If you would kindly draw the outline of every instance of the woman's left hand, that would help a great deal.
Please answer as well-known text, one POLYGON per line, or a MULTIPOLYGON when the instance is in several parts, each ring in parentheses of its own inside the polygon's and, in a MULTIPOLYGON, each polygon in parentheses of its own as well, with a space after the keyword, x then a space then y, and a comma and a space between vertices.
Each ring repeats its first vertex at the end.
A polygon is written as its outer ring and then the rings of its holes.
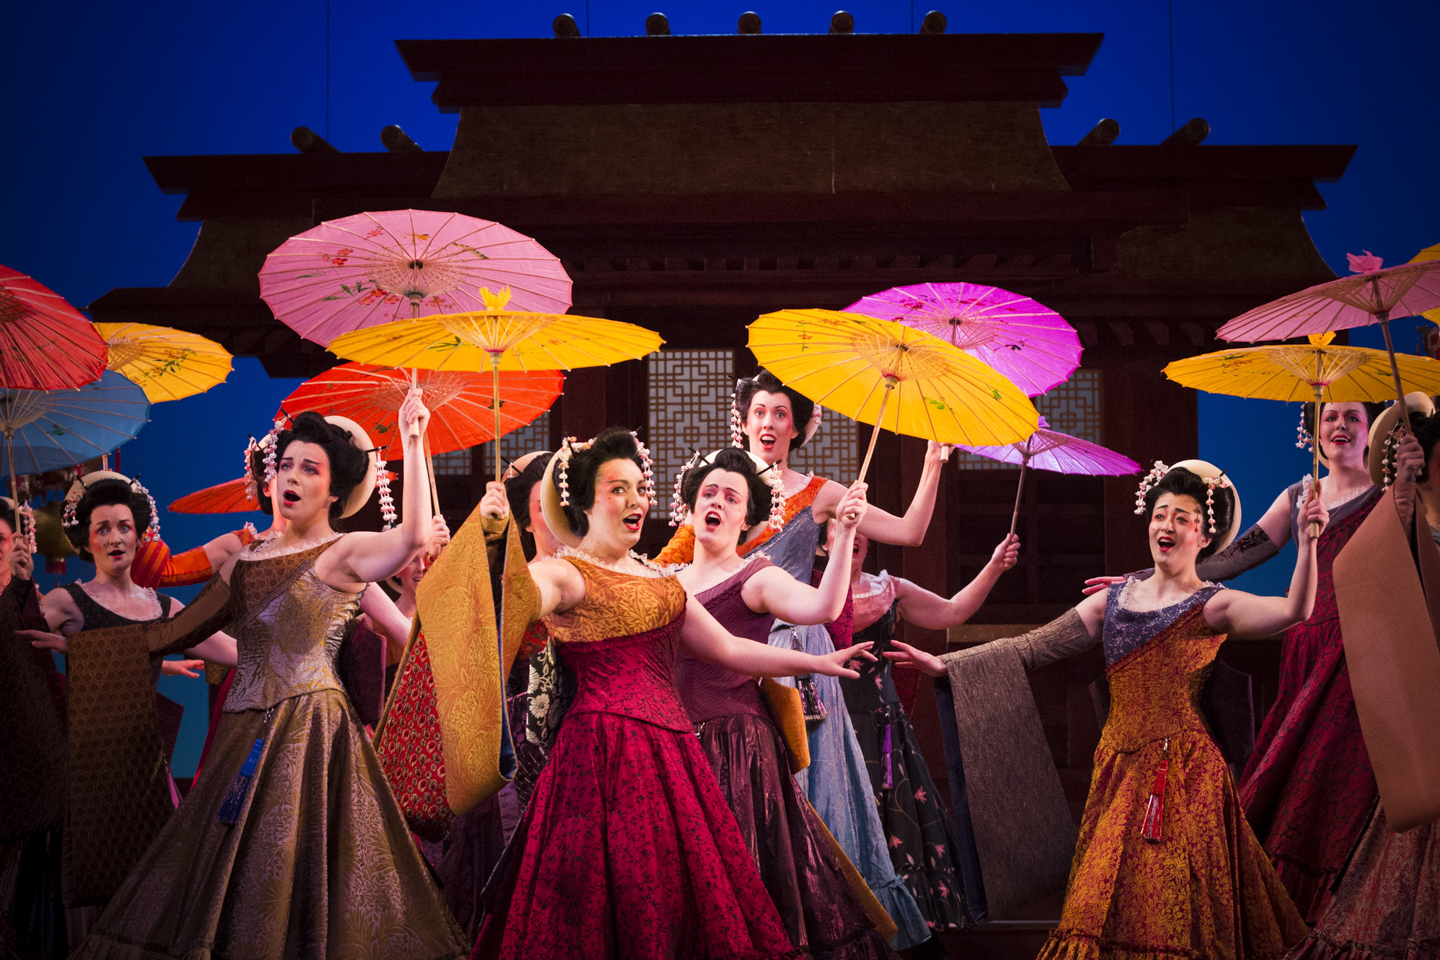
POLYGON ((486 484, 486 491, 480 502, 482 514, 492 519, 502 519, 509 515, 508 497, 504 483, 491 480, 486 484))
POLYGON ((897 640, 892 640, 891 645, 893 649, 885 652, 885 656, 897 665, 918 669, 934 677, 941 677, 946 675, 948 671, 944 663, 932 654, 897 640))
POLYGON ((408 393, 401 405, 398 414, 399 423, 402 437, 408 438, 411 434, 412 425, 416 425, 418 429, 418 434, 423 437, 428 427, 430 412, 423 402, 423 389, 415 386, 408 393))
POLYGON ((30 640, 34 647, 53 651, 62 654, 68 654, 68 639, 60 634, 37 630, 18 630, 14 633, 19 637, 30 640))
POLYGON ((205 669, 206 661, 199 659, 172 660, 162 660, 161 667, 161 674, 167 676, 182 676, 196 679, 202 675, 198 671, 205 669))
POLYGON ((939 467, 945 463, 953 451, 953 445, 947 444, 941 444, 932 440, 927 442, 927 449, 924 464, 930 466, 939 467))
POLYGON ((864 642, 827 654, 816 656, 820 663, 813 672, 818 674, 855 679, 859 677, 859 673, 847 665, 853 661, 862 659, 872 661, 878 659, 869 652, 872 642, 864 642))
POLYGON ((1397 450, 1395 467, 1397 479, 1403 482, 1415 482, 1424 468, 1424 455, 1422 447, 1410 431, 1406 431, 1399 441, 1397 450))

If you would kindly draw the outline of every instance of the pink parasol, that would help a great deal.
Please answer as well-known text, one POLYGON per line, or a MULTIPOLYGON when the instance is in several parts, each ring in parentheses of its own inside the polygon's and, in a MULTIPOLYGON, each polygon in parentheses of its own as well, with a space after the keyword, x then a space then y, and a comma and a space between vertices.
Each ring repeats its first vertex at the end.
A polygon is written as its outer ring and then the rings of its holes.
POLYGON ((560 261, 538 242, 500 224, 454 213, 414 209, 360 214, 328 222, 290 238, 268 255, 259 275, 261 294, 277 318, 306 338, 326 346, 341 334, 401 319, 485 310, 479 290, 510 288, 515 309, 561 314, 569 308, 571 282, 560 261))
POLYGON ((1390 358, 1396 395, 1403 407, 1404 395, 1388 323, 1392 316, 1416 316, 1440 307, 1440 260, 1413 262, 1390 268, 1382 268, 1382 259, 1367 251, 1361 256, 1347 254, 1353 275, 1326 282, 1280 298, 1230 320, 1216 331, 1220 338, 1233 341, 1281 340, 1379 323, 1390 358))
POLYGON ((923 330, 964 350, 1011 380, 1028 396, 1037 396, 1064 382, 1079 365, 1082 349, 1077 332, 1056 312, 1027 297, 998 288, 964 282, 958 283, 929 283, 898 287, 868 296, 847 307, 847 311, 895 321, 923 330))
POLYGON ((1039 428, 1026 440, 1012 444, 993 446, 973 446, 959 445, 959 449, 1005 463, 1018 464, 1021 469, 1010 533, 1014 533, 1026 469, 1030 467, 1070 475, 1103 476, 1117 476, 1140 473, 1140 465, 1128 457, 1097 444, 1050 429, 1043 415, 1039 420, 1039 428))

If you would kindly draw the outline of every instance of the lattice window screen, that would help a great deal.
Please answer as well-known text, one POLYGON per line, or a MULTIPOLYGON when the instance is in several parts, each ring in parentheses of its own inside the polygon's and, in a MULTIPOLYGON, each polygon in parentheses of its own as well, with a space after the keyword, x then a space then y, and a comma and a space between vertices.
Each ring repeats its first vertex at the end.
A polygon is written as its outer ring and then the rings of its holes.
MULTIPOLYGON (((436 476, 468 476, 471 472, 471 453, 470 449, 465 449, 432 456, 433 465, 436 476)), ((396 472, 400 472, 397 467, 396 472)))
MULTIPOLYGON (((1034 399, 1037 410, 1046 418, 1051 429, 1097 443, 1103 443, 1101 373, 1099 369, 1080 369, 1075 371, 1065 383, 1034 399)), ((962 470, 1016 469, 1016 467, 976 455, 958 452, 951 458, 962 470)))
POLYGON ((792 452, 788 461, 790 468, 803 473, 813 473, 846 485, 854 480, 859 466, 858 423, 829 409, 825 409, 822 424, 811 442, 792 452))
POLYGON ((666 504, 675 475, 697 447, 705 454, 731 443, 729 425, 732 395, 734 388, 734 352, 729 350, 667 349, 648 356, 648 444, 655 466, 657 488, 666 504))
MULTIPOLYGON (((550 412, 548 411, 530 423, 501 437, 500 442, 501 459, 507 463, 529 452, 550 449, 550 412)), ((480 462, 487 479, 493 479, 493 443, 484 443, 477 448, 480 454, 480 462)), ((470 473, 468 461, 465 473, 470 473)), ((437 457, 436 465, 438 474, 439 466, 437 457)))

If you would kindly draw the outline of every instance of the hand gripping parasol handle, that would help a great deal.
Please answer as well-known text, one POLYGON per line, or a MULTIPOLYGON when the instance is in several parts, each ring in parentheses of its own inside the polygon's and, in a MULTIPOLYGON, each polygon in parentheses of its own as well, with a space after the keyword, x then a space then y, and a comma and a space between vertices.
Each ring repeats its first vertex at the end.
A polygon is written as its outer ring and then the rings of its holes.
POLYGON ((864 481, 882 427, 885 410, 891 393, 898 381, 894 377, 886 376, 885 381, 885 391, 883 395, 879 411, 865 457, 860 468, 856 483, 864 481))
MULTIPOLYGON (((408 428, 408 436, 413 439, 421 436, 420 426, 417 420, 411 422, 408 428)), ((418 388, 418 372, 415 368, 411 368, 410 372, 411 386, 412 389, 418 388)), ((427 463, 428 461, 428 451, 427 453, 427 463)))

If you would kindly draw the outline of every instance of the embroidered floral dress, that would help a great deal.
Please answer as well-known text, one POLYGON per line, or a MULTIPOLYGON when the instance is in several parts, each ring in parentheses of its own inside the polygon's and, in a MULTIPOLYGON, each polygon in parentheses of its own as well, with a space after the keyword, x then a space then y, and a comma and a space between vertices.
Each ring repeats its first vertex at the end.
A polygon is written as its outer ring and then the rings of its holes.
POLYGON ((931 928, 937 931, 961 928, 974 922, 967 909, 964 885, 956 865, 959 843, 951 817, 942 805, 910 721, 893 682, 891 662, 883 656, 893 640, 899 611, 894 579, 884 572, 877 577, 864 575, 856 588, 861 594, 854 596, 854 622, 866 625, 854 631, 855 642, 871 641, 876 661, 860 661, 858 679, 841 678, 840 682, 856 736, 864 756, 896 873, 903 879, 931 928))
MULTIPOLYGON (((1293 899, 1310 924, 1319 921, 1373 811, 1379 792, 1366 752, 1345 658, 1332 574, 1333 562, 1378 502, 1379 488, 1373 488, 1333 510, 1317 545, 1317 595, 1311 618, 1287 630, 1282 640, 1278 696, 1260 727, 1254 752, 1240 779, 1240 795, 1247 815, 1293 899)), ((1287 490, 1292 503, 1299 498, 1300 484, 1287 490)), ((1296 512, 1292 509, 1292 537, 1296 532, 1296 512)))
POLYGON ((463 957, 467 947, 414 845, 373 750, 336 674, 335 662, 347 626, 357 613, 359 597, 327 586, 314 571, 315 562, 333 541, 307 550, 255 560, 242 553, 228 587, 217 578, 178 618, 165 624, 122 627, 161 653, 183 648, 228 625, 237 642, 238 664, 205 772, 128 877, 75 957, 134 960, 222 957, 368 957, 422 960, 463 957), (241 799, 232 824, 219 817, 236 785, 241 799))
POLYGON ((565 558, 585 577, 586 595, 577 607, 551 618, 551 632, 562 660, 577 677, 577 691, 511 842, 484 893, 488 910, 472 956, 546 958, 751 958, 796 956, 674 687, 674 669, 686 604, 685 591, 674 577, 643 577, 612 571, 573 556, 565 558))
POLYGON ((1227 766, 1198 709, 1199 694, 1207 671, 1225 637, 1206 624, 1203 605, 1222 587, 1207 585, 1180 602, 1147 612, 1130 609, 1125 598, 1133 579, 1109 588, 1103 639, 1112 706, 1096 752, 1090 791, 1084 811, 1061 921, 1042 950, 1040 958, 1232 958, 1280 958, 1307 930, 1245 819, 1227 766), (1158 783, 1164 804, 1159 812, 1158 841, 1141 836, 1161 762, 1168 762, 1167 774, 1158 783))

